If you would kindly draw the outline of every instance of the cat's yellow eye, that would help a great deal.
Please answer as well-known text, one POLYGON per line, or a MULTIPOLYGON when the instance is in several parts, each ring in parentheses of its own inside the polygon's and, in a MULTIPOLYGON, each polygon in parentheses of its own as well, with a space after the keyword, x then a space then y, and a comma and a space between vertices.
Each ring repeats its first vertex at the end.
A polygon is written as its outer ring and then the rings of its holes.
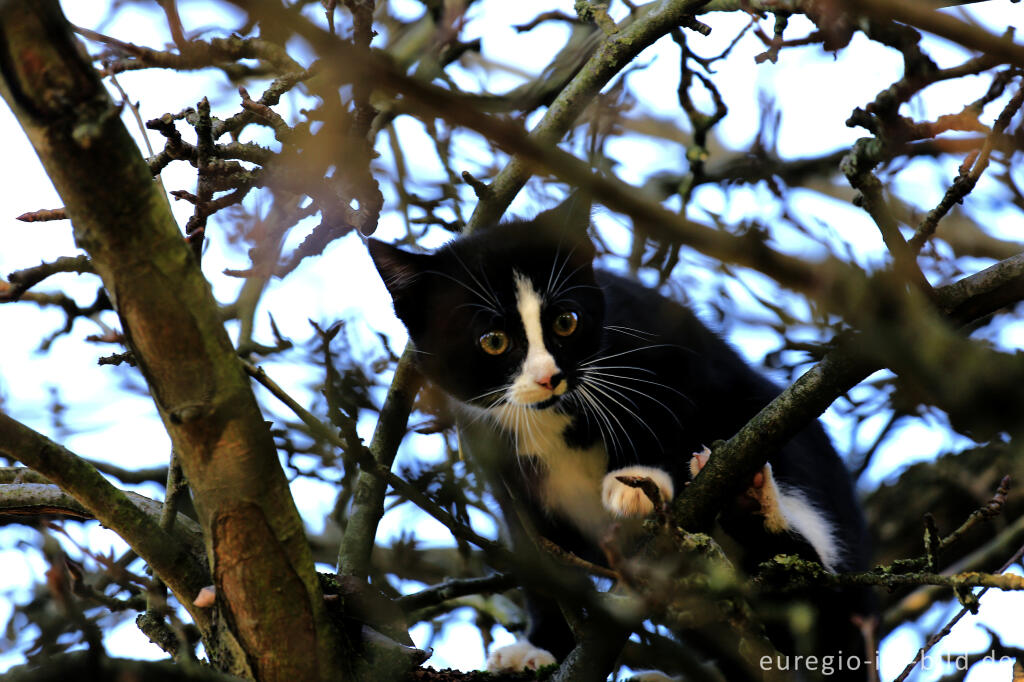
POLYGON ((509 336, 504 332, 495 330, 483 334, 479 339, 479 343, 482 349, 487 353, 491 355, 499 355, 505 352, 509 346, 509 336))
POLYGON ((578 315, 574 312, 569 311, 559 314, 554 320, 553 325, 553 329, 556 334, 560 336, 569 336, 576 330, 578 323, 578 315))

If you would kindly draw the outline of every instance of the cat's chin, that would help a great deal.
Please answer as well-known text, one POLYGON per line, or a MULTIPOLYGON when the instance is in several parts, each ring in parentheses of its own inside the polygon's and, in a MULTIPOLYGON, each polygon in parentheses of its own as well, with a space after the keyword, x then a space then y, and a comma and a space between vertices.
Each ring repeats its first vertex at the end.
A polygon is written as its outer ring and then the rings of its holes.
POLYGON ((556 395, 552 395, 552 396, 541 401, 527 404, 527 407, 536 410, 543 410, 555 406, 560 400, 562 396, 556 395))
POLYGON ((560 403, 565 394, 561 395, 552 395, 539 401, 529 402, 511 401, 501 400, 488 402, 478 401, 458 401, 465 407, 475 411, 488 412, 505 409, 512 406, 533 410, 542 411, 553 407, 560 403))

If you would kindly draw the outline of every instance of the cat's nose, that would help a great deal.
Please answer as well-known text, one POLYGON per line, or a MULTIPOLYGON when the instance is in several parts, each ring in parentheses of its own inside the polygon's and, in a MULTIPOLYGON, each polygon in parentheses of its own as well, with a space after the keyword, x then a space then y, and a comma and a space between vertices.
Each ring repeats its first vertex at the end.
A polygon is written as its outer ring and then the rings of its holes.
POLYGON ((553 391, 559 386, 564 379, 564 374, 560 372, 544 378, 538 379, 536 383, 546 389, 553 391))

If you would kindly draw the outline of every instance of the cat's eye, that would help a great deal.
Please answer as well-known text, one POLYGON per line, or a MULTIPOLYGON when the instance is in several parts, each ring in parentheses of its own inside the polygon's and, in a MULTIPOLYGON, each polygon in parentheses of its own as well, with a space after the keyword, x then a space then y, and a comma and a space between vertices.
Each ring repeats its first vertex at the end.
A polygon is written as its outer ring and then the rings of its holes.
POLYGON ((553 325, 553 329, 556 334, 560 336, 569 336, 576 330, 578 323, 578 315, 574 312, 568 311, 560 314, 554 319, 553 325))
POLYGON ((505 332, 499 331, 491 331, 482 335, 479 339, 479 344, 484 351, 491 355, 499 355, 505 352, 509 346, 509 337, 505 332))

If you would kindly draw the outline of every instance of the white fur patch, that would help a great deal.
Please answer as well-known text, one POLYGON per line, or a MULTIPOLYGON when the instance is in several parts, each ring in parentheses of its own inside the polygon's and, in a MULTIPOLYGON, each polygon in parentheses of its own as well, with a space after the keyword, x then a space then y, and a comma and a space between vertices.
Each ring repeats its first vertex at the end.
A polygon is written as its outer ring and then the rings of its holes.
POLYGON ((666 503, 672 499, 674 494, 673 483, 668 473, 661 469, 643 466, 629 466, 610 472, 604 476, 601 486, 601 497, 604 508, 614 515, 621 517, 643 516, 652 512, 654 508, 651 501, 642 489, 629 486, 616 479, 621 476, 645 477, 651 479, 658 486, 662 499, 666 503))
POLYGON ((761 486, 751 488, 747 493, 759 501, 765 521, 765 528, 773 533, 786 532, 796 532, 817 552, 823 566, 828 570, 834 572, 841 553, 834 528, 825 517, 806 497, 802 491, 776 483, 770 463, 766 463, 762 470, 763 481, 761 486))
POLYGON ((603 446, 599 444, 586 450, 578 450, 564 447, 559 451, 541 459, 549 470, 544 480, 542 492, 544 503, 547 508, 566 517, 585 533, 598 538, 609 522, 599 495, 602 483, 602 477, 607 467, 607 457, 603 446))
POLYGON ((607 470, 607 456, 603 443, 599 442, 585 450, 571 448, 564 442, 563 433, 572 421, 571 417, 552 409, 537 410, 528 406, 506 403, 490 409, 485 409, 463 403, 457 403, 472 419, 489 418, 512 436, 516 456, 535 457, 545 469, 541 491, 541 498, 546 509, 571 521, 583 532, 596 537, 602 532, 608 519, 601 502, 600 493, 602 478, 607 470))
POLYGON ((542 402, 556 395, 564 394, 567 387, 564 381, 557 386, 553 390, 542 385, 561 371, 544 343, 541 315, 543 299, 529 278, 517 273, 515 279, 517 290, 517 307, 527 338, 527 353, 519 373, 513 381, 510 391, 512 400, 521 404, 529 404, 542 402))
MULTIPOLYGON (((766 463, 760 473, 763 477, 762 484, 748 489, 747 494, 759 502, 766 530, 773 533, 792 532, 800 535, 815 551, 826 569, 834 573, 841 555, 842 549, 837 539, 836 530, 820 510, 815 507, 800 490, 776 483, 770 463, 766 463)), ((706 446, 701 452, 692 455, 689 465, 691 475, 695 477, 706 464, 712 453, 706 446)))
POLYGON ((534 405, 564 394, 568 387, 564 380, 553 389, 542 386, 561 371, 545 345, 541 318, 543 298, 529 278, 516 273, 517 307, 527 338, 527 351, 523 364, 508 390, 507 399, 492 408, 485 409, 462 403, 461 407, 473 417, 489 417, 512 436, 517 456, 536 458, 545 470, 540 491, 544 507, 550 512, 566 518, 586 534, 597 537, 603 532, 609 520, 601 501, 602 478, 607 470, 607 454, 602 442, 584 450, 568 447, 563 436, 573 418, 555 409, 536 409, 534 405))
POLYGON ((680 676, 672 676, 660 671, 651 670, 649 671, 640 671, 636 672, 625 681, 627 682, 684 682, 684 678, 680 676))
POLYGON ((500 647, 492 650, 487 657, 486 668, 490 673, 509 672, 528 670, 535 670, 541 667, 557 663, 553 655, 546 650, 535 646, 526 639, 521 639, 513 644, 500 647))
POLYGON ((841 548, 837 540, 834 526, 826 518, 806 497, 801 491, 778 485, 778 507, 791 529, 804 538, 818 554, 822 564, 829 572, 834 572, 841 555, 841 548))

